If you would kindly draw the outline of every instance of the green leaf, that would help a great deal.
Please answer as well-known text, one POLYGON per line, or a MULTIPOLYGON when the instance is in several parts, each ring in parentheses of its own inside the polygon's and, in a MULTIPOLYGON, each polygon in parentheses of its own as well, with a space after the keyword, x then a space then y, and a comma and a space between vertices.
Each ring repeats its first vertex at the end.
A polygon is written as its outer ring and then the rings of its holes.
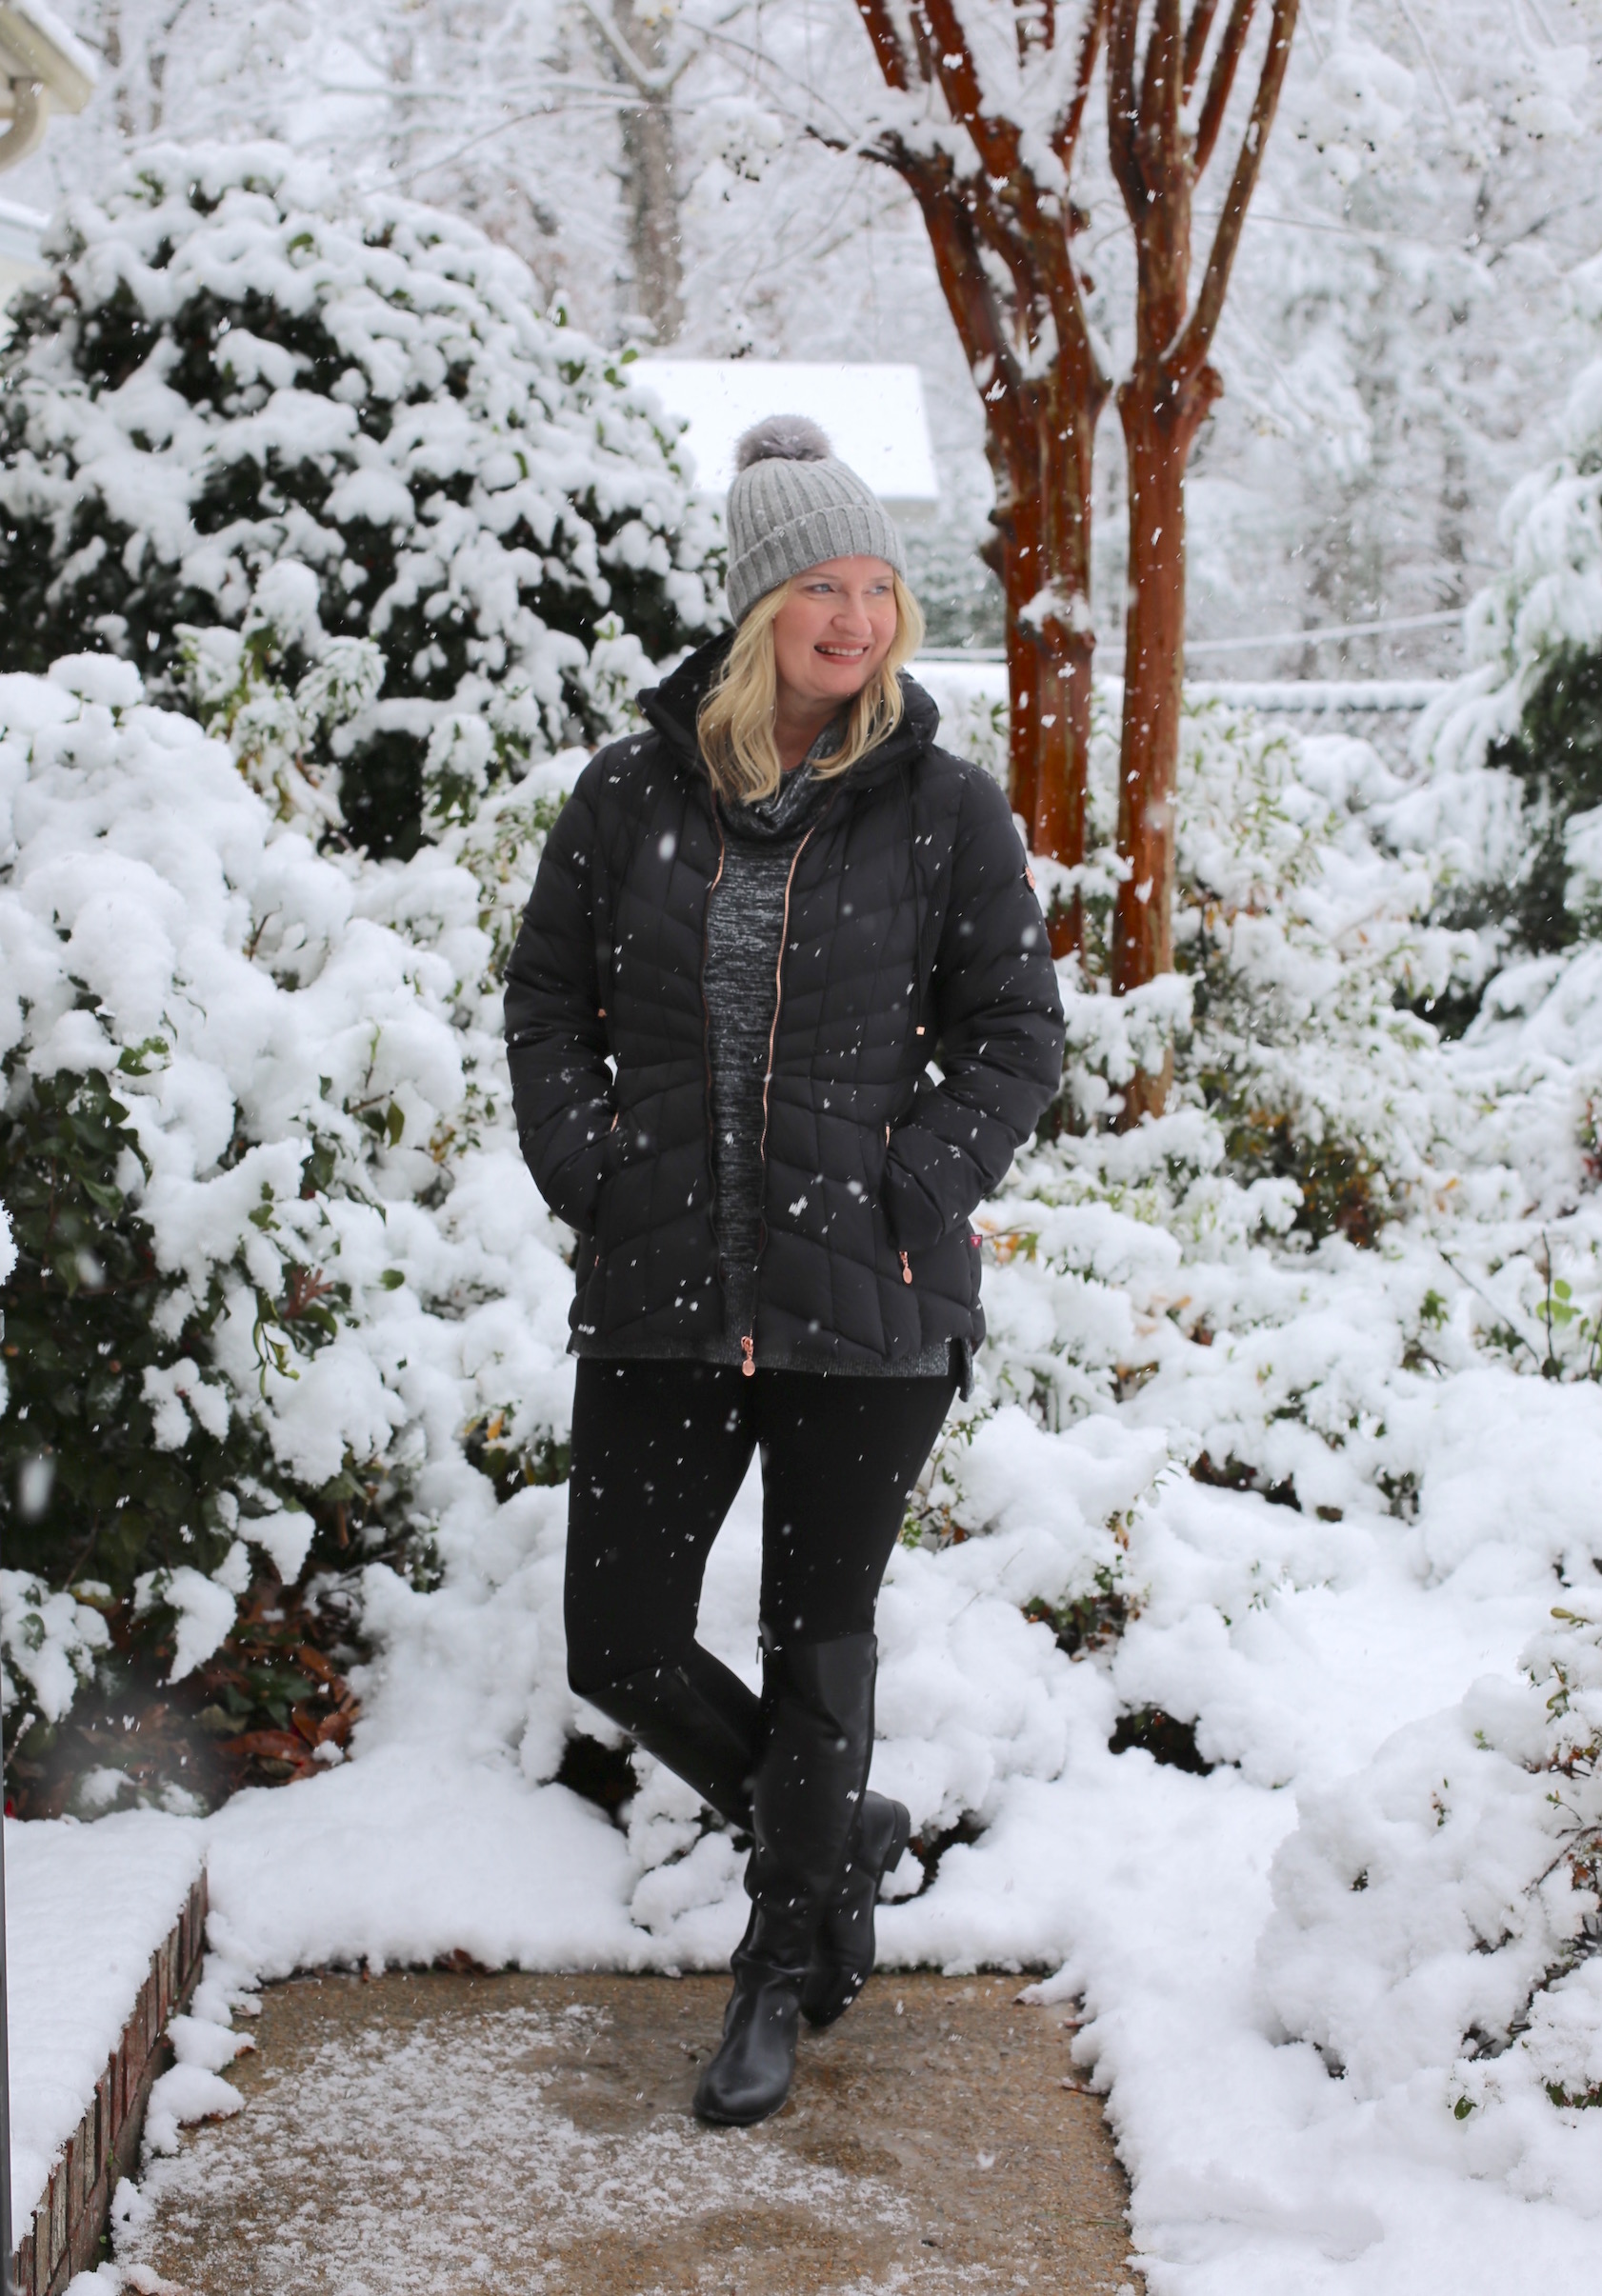
POLYGON ((391 1268, 384 1270, 379 1279, 381 1287, 387 1290, 393 1291, 403 1287, 406 1281, 405 1272, 398 1268, 391 1268))
POLYGON ((404 1133, 406 1120, 404 1111, 396 1102, 391 1101, 388 1110, 385 1126, 385 1135, 389 1146, 392 1148, 399 1144, 404 1133))

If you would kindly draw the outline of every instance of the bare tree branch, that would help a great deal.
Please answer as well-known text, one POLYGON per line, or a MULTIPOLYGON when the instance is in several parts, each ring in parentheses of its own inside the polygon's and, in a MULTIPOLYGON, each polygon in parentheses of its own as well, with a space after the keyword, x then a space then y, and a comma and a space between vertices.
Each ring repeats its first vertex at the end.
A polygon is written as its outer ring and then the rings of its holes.
POLYGON ((1017 0, 1015 10, 1015 28, 1016 47, 1020 67, 1027 68, 1031 51, 1050 52, 1055 46, 1055 0, 1017 0))
POLYGON ((1255 8, 1256 0, 1235 0, 1212 67, 1197 129, 1192 165, 1195 177, 1205 171, 1217 142, 1255 8))
POLYGON ((597 0, 583 0, 583 6, 630 77, 642 93, 652 96, 668 95, 691 60, 687 52, 674 67, 652 68, 644 62, 622 36, 610 15, 597 0))
POLYGON ((1149 37, 1141 90, 1139 133, 1142 145, 1143 171, 1149 196, 1155 192, 1160 182, 1165 188, 1177 182, 1184 160, 1181 139, 1181 124, 1184 49, 1180 0, 1155 0, 1155 16, 1149 37))
POLYGON ((1020 139, 1017 124, 986 112, 983 90, 965 30, 951 0, 924 0, 921 11, 928 21, 940 86, 951 113, 971 134, 983 164, 991 176, 1005 181, 1018 172, 1020 139))
POLYGON ((1184 63, 1184 97, 1189 101, 1198 78, 1212 27, 1216 14, 1218 0, 1197 0, 1186 33, 1184 63))
POLYGON ((1067 173, 1077 145, 1096 62, 1107 25, 1109 0, 1092 0, 1083 26, 1072 93, 1050 138, 1053 152, 1067 173))
POLYGON ((1110 0, 1111 13, 1108 33, 1108 112, 1111 165, 1131 217, 1138 214, 1144 203, 1146 188, 1138 143, 1139 105, 1135 85, 1139 0, 1110 0))
MULTIPOLYGON (((942 136, 931 148, 887 128, 868 144, 842 138, 842 145, 894 170, 919 203, 943 292, 985 408, 986 448, 996 484, 992 539, 982 553, 1000 578, 1007 610, 1011 795, 1040 849, 1071 867, 1082 862, 1094 637, 1083 609, 1090 587, 1091 477, 1096 424, 1110 389, 1090 327, 1071 243, 1084 221, 1069 194, 1068 179, 1112 0, 1084 0, 1075 11, 1074 74, 1050 139, 1051 162, 1032 165, 1018 107, 987 90, 977 51, 954 0, 856 0, 887 85, 902 93, 937 92, 958 136, 942 136)), ((1033 74, 1055 49, 1058 0, 1010 0, 1020 71, 1033 74)), ((1059 955, 1077 943, 1079 916, 1073 906, 1051 917, 1051 948, 1059 955)))
POLYGON ((960 201, 940 192, 922 170, 907 178, 925 216, 937 269, 971 371, 976 377, 988 368, 991 373, 989 413, 1016 399, 1023 382, 1014 345, 1010 338, 983 265, 982 252, 971 216, 960 201))
POLYGON ((971 137, 985 173, 965 179, 960 191, 985 242, 1007 266, 1012 279, 1018 332, 1025 341, 1036 340, 1042 305, 1051 310, 1060 339, 1081 358, 1090 352, 1090 337, 1075 275, 1067 254, 1067 215, 1047 217, 1038 185, 1022 160, 1022 139, 1016 122, 987 111, 981 80, 964 27, 951 0, 923 0, 922 8, 948 107, 971 137), (1012 200, 1011 211, 1001 204, 992 186, 1005 183, 1012 200))
POLYGON ((1268 50, 1252 110, 1194 308, 1171 358, 1175 372, 1187 375, 1197 373, 1206 360, 1217 326, 1250 202, 1255 187, 1286 72, 1298 9, 1298 0, 1273 0, 1268 50))
POLYGON ((885 84, 896 92, 911 92, 912 76, 897 28, 886 0, 857 0, 858 10, 872 44, 885 84))

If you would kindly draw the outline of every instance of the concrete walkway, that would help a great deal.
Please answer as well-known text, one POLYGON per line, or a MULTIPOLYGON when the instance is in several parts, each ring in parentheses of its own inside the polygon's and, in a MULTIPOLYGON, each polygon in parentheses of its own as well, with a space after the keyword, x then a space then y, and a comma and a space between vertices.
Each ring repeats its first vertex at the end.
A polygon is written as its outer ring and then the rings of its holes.
POLYGON ((1073 2086, 1071 2012, 1017 2006, 1018 1979, 881 1975, 833 2032, 804 2040, 796 2086, 785 2112, 754 2131, 709 2131, 689 2115, 697 2066, 715 2045, 728 1980, 397 1973, 377 1980, 308 1976, 267 1990, 256 2033, 260 2049, 230 2069, 246 2102, 238 2117, 193 2131, 146 2182, 152 2212, 118 2253, 190 2296, 934 2296, 935 2291, 1050 2290, 1052 2296, 1136 2296, 1123 2215, 1126 2191, 1096 2101, 1073 2086))

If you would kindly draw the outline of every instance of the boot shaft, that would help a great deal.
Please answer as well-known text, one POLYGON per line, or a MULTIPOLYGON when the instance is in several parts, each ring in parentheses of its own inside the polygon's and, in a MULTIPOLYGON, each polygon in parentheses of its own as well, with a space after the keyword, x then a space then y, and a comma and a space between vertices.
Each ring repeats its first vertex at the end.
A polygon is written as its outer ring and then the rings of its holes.
POLYGON ((755 1846, 747 1874, 747 1887, 759 1908, 774 1922, 814 1928, 832 1894, 859 1812, 871 1759, 876 1639, 871 1632, 814 1644, 778 1645, 765 1629, 764 1747, 754 1784, 752 1812, 755 1846))

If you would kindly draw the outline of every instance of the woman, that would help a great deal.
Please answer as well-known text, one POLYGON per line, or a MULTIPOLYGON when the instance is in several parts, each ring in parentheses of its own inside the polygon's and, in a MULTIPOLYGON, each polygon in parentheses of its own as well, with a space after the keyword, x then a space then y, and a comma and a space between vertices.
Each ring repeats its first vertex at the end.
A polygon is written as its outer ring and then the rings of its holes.
POLYGON ((798 2014, 822 2026, 847 2008, 871 1969, 876 1890, 909 1840, 907 1808, 866 1789, 872 1745, 875 1596, 913 1484, 983 1331, 972 1209, 1002 1179, 1060 1079, 1062 1018, 1043 920, 1005 798, 987 775, 935 747, 936 709, 901 670, 922 635, 894 525, 813 424, 779 416, 745 435, 729 501, 729 603, 737 628, 694 654, 639 704, 650 729, 611 744, 584 770, 550 838, 508 972, 507 1027, 520 1142, 546 1202, 578 1232, 566 1619, 571 1684, 754 1840, 745 1884, 752 1902, 719 2052, 702 2073, 695 2108, 708 2121, 749 2124, 783 2104, 792 2073, 798 2014), (708 1551, 758 1447, 764 1481, 761 1700, 694 1639, 708 1551))

